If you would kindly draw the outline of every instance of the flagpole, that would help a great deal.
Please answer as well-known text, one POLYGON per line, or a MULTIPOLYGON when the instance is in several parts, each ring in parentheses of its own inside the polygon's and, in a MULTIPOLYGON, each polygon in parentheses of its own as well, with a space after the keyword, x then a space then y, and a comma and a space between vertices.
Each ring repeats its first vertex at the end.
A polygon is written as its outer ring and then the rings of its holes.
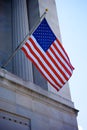
POLYGON ((25 37, 23 40, 23 41, 20 42, 20 43, 11 55, 6 62, 7 63, 4 63, 1 67, 1 68, 5 68, 11 60, 15 55, 17 52, 22 46, 26 40, 35 30, 40 23, 42 19, 43 21, 43 19, 45 16, 48 10, 49 9, 45 9, 45 12, 41 15, 40 20, 39 18, 33 27, 30 31, 25 37))

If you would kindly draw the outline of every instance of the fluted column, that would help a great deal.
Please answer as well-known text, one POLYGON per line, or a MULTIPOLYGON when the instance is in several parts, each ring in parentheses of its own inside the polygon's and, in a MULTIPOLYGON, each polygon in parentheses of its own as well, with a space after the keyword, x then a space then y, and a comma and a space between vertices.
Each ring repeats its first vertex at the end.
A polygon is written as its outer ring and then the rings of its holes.
MULTIPOLYGON (((35 25, 37 20, 40 19, 39 5, 39 1, 37 0, 32 1, 34 0, 27 0, 28 13, 29 23, 29 29, 31 30, 34 26, 35 25)), ((32 65, 33 71, 33 82, 41 87, 46 90, 48 89, 47 81, 46 80, 34 65, 32 65)))
MULTIPOLYGON (((27 14, 26 0, 12 0, 12 15, 13 31, 13 50, 18 46, 21 41, 22 41, 29 31, 28 19, 27 14)), ((13 73, 17 75, 25 80, 33 81, 32 65, 32 64, 25 56, 24 54, 20 49, 16 54, 14 58, 13 59, 13 73)))

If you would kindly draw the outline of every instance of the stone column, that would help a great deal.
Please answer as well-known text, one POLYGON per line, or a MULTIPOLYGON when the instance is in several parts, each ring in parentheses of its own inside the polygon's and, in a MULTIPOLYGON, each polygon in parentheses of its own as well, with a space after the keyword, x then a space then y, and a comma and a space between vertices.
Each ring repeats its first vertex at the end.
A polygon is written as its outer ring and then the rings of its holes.
MULTIPOLYGON (((0 0, 0 67, 4 65, 7 61, 9 57, 12 53, 12 28, 11 24, 12 26, 11 21, 11 0, 5 1, 7 0, 0 0)), ((12 62, 8 62, 10 63, 6 66, 5 65, 5 69, 6 69, 11 72, 12 72, 12 62)))
MULTIPOLYGON (((27 5, 28 13, 29 27, 30 31, 36 23, 37 20, 40 19, 39 5, 39 4, 38 0, 33 1, 31 0, 27 0, 27 5)), ((47 81, 46 80, 42 75, 37 69, 34 65, 32 65, 33 69, 33 82, 38 85, 42 88, 46 90, 48 89, 47 81)))
MULTIPOLYGON (((13 31, 13 50, 15 49, 24 38, 29 32, 29 26, 28 22, 27 11, 26 0, 12 0, 12 15, 13 31)), ((32 63, 29 61, 21 50, 19 50, 16 54, 14 58, 13 59, 13 73, 24 79, 24 80, 33 81, 32 63)))

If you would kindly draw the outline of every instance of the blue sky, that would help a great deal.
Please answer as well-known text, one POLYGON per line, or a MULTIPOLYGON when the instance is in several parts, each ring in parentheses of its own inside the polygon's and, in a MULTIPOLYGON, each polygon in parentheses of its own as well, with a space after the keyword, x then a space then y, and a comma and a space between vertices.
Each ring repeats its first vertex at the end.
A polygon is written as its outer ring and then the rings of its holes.
POLYGON ((75 105, 75 108, 79 110, 78 117, 78 125, 80 126, 80 130, 87 130, 87 121, 86 116, 87 118, 87 111, 86 113, 87 107, 87 82, 86 84, 87 78, 87 41, 87 0, 56 0, 57 9, 59 21, 60 29, 62 40, 64 47, 68 54, 71 60, 72 65, 76 68, 75 69, 72 76, 69 81, 70 85, 71 95, 75 105))

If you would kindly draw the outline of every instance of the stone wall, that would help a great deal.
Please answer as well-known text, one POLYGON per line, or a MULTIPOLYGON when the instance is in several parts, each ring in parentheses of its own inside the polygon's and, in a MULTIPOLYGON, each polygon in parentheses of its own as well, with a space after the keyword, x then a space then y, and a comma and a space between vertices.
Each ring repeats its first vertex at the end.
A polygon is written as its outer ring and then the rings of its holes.
POLYGON ((14 130, 17 126, 17 130, 19 128, 24 128, 24 130, 27 130, 28 128, 32 130, 59 130, 78 130, 77 127, 77 120, 76 122, 77 112, 78 112, 74 107, 74 106, 73 102, 55 94, 48 92, 44 90, 38 86, 30 82, 26 82, 14 75, 5 70, 1 69, 0 72, 0 112, 1 110, 0 119, 1 117, 0 127, 4 129, 1 130, 4 130, 11 127, 12 125, 12 130, 14 130), (7 124, 10 123, 10 125, 7 124), (14 124, 15 122, 15 126, 14 124))

